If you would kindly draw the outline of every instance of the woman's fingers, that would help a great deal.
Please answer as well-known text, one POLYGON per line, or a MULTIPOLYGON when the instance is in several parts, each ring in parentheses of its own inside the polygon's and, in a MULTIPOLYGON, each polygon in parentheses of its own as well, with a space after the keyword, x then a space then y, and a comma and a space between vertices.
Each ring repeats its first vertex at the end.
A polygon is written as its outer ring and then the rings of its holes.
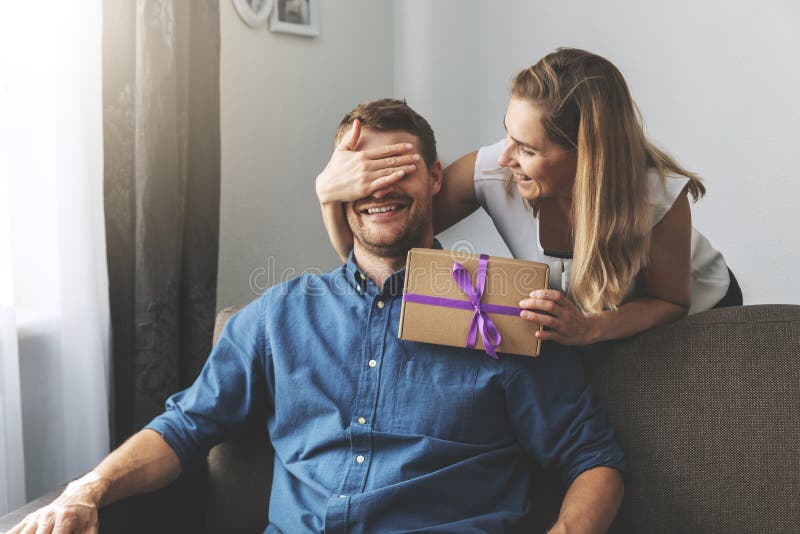
POLYGON ((399 144, 387 145, 363 151, 363 155, 368 159, 373 160, 379 160, 395 156, 400 156, 412 153, 414 146, 410 143, 397 143, 399 144))
POLYGON ((559 332, 553 330, 547 331, 549 330, 540 330, 535 333, 537 338, 543 341, 554 341, 558 343, 563 343, 563 339, 559 332))
POLYGON ((350 202, 378 192, 400 180, 407 174, 414 172, 422 156, 413 153, 414 146, 410 143, 398 143, 364 151, 353 151, 360 135, 361 125, 359 121, 354 121, 349 131, 345 133, 325 168, 317 177, 315 187, 319 199, 322 204, 334 202, 350 202))
POLYGON ((522 318, 549 328, 549 330, 538 330, 535 334, 537 338, 543 341, 552 341, 561 342, 561 336, 560 331, 561 323, 559 316, 564 312, 561 301, 558 297, 560 292, 545 293, 533 292, 530 295, 545 297, 549 296, 552 300, 545 298, 532 298, 520 300, 519 305, 524 310, 519 314, 522 318))
POLYGON ((524 310, 520 313, 520 317, 530 321, 550 328, 557 329, 560 324, 559 318, 553 316, 526 310, 524 310))
POLYGON ((525 299, 519 302, 519 307, 525 309, 543 311, 558 316, 562 309, 562 304, 558 301, 549 300, 533 298, 525 299))
POLYGON ((360 121, 356 119, 353 122, 350 129, 345 133, 335 149, 336 152, 354 150, 360 136, 361 126, 360 121))
POLYGON ((552 289, 542 289, 531 292, 530 296, 533 298, 552 301, 558 304, 563 305, 569 301, 561 291, 552 289))
POLYGON ((398 155, 390 156, 380 159, 367 160, 365 167, 371 171, 378 171, 387 169, 396 168, 408 165, 414 165, 418 164, 420 160, 420 156, 416 154, 409 154, 405 155, 398 155))
POLYGON ((562 342, 562 333, 560 332, 561 322, 558 317, 555 317, 525 310, 523 310, 520 315, 524 319, 528 320, 534 323, 548 328, 535 331, 535 336, 542 341, 551 341, 562 342))
POLYGON ((397 169, 398 168, 388 169, 377 173, 378 177, 372 180, 368 190, 368 194, 371 194, 392 184, 402 179, 407 174, 413 172, 416 168, 413 164, 405 167, 397 169))

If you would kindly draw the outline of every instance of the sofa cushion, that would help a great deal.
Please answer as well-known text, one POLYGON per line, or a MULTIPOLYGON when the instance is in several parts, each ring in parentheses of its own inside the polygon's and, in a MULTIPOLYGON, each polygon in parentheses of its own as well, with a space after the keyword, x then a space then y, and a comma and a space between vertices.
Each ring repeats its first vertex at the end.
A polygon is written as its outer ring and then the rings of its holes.
POLYGON ((800 525, 800 347, 800 305, 763 305, 711 310, 622 342, 594 346, 586 352, 586 364, 597 398, 605 405, 633 471, 626 485, 625 500, 612 532, 694 532, 707 534, 739 532, 792 532, 800 525))

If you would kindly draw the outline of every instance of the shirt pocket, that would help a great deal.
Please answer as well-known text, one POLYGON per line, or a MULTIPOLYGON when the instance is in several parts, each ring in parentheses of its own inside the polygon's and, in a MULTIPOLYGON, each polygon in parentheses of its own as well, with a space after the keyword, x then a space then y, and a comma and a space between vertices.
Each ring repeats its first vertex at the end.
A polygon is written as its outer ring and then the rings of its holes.
POLYGON ((397 433, 429 436, 452 441, 466 441, 470 420, 473 414, 473 407, 479 363, 470 352, 462 349, 412 342, 401 342, 401 360, 397 375, 397 383, 394 389, 393 431, 397 433))

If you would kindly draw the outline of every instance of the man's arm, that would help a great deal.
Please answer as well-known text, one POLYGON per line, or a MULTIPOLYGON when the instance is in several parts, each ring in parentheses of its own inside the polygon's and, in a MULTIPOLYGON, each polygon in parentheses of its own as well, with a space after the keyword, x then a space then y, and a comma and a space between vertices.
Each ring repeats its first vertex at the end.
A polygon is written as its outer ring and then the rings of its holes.
POLYGON ((180 475, 181 469, 178 457, 172 449, 156 431, 146 429, 137 433, 109 455, 93 470, 77 480, 70 482, 62 494, 52 503, 31 514, 8 532, 16 534, 35 530, 37 534, 56 534, 78 532, 94 533, 98 531, 97 512, 99 508, 129 496, 156 490, 169 484, 180 475))
POLYGON ((586 471, 577 477, 568 490, 563 501, 558 520, 554 526, 549 530, 547 534, 564 534, 579 533, 584 534, 605 533, 612 523, 622 501, 624 493, 624 486, 621 474, 615 469, 604 467, 596 467, 586 471))
POLYGON ((71 534, 75 532, 97 533, 97 509, 127 496, 155 490, 168 484, 197 463, 203 461, 211 447, 255 421, 264 420, 266 408, 272 405, 272 389, 267 383, 270 373, 264 369, 266 340, 264 329, 264 297, 255 300, 229 319, 199 376, 192 386, 171 396, 166 403, 167 410, 113 452, 88 474, 69 484, 65 491, 50 505, 35 512, 9 532, 16 534, 71 534))
POLYGON ((558 471, 567 491, 557 523, 551 533, 576 532, 585 533, 606 532, 620 505, 623 493, 622 474, 626 469, 622 450, 614 439, 613 431, 599 406, 593 400, 591 387, 587 382, 580 355, 572 348, 546 342, 539 358, 517 357, 505 357, 506 372, 510 374, 506 383, 507 406, 517 440, 524 449, 545 469, 558 471))

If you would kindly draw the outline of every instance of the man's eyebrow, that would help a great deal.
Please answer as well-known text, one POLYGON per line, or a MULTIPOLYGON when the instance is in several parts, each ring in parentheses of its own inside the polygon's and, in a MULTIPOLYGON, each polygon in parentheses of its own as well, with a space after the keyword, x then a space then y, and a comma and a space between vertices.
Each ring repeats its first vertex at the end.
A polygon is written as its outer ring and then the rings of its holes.
MULTIPOLYGON (((539 151, 540 149, 539 148, 529 144, 520 141, 515 138, 509 134, 509 137, 515 144, 523 146, 535 151, 539 151)), ((508 133, 508 129, 506 125, 505 118, 504 116, 503 121, 503 126, 506 132, 507 133, 508 133)))

